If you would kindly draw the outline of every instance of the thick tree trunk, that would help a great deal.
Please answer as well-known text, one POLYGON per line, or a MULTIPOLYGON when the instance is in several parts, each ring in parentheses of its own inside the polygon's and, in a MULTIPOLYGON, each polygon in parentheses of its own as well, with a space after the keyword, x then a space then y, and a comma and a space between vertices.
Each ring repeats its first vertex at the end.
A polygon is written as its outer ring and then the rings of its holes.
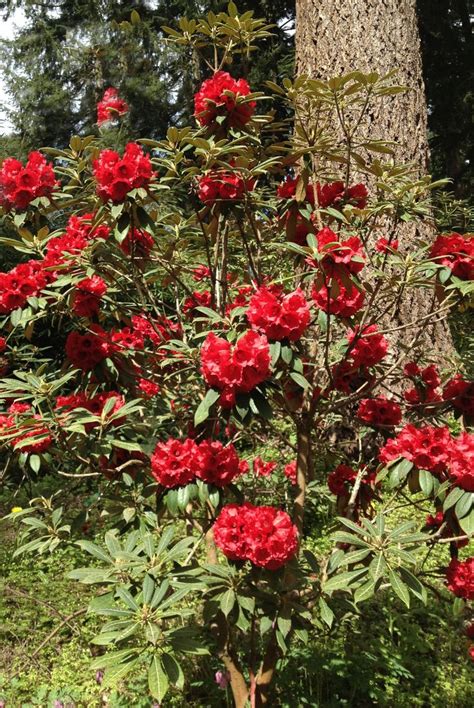
MULTIPOLYGON (((429 154, 427 136, 427 113, 416 11, 416 0, 296 0, 296 57, 297 75, 305 74, 313 78, 326 79, 358 70, 365 73, 376 72, 382 75, 397 69, 394 81, 409 88, 407 92, 389 97, 377 104, 367 117, 365 132, 372 137, 396 142, 394 159, 398 162, 414 162, 420 177, 427 173, 429 154)), ((425 329, 417 345, 432 353, 441 363, 453 352, 450 334, 446 322, 425 329)), ((433 304, 427 292, 417 291, 402 303, 394 324, 403 325, 425 315, 433 304)), ((433 228, 426 222, 402 224, 397 235, 403 249, 420 240, 429 241, 434 237, 433 228)), ((399 336, 398 342, 409 341, 414 331, 408 331, 399 336)))

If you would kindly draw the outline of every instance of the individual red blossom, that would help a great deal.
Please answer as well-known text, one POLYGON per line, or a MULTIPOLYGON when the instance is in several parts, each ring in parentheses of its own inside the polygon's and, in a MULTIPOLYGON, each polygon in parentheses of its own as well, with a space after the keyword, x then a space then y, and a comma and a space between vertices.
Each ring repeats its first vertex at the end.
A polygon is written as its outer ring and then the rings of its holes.
POLYGON ((95 275, 79 282, 76 286, 76 291, 74 296, 72 308, 76 315, 90 318, 98 314, 101 297, 107 292, 107 285, 101 277, 95 275))
POLYGON ((94 175, 97 181, 97 193, 104 203, 110 200, 115 203, 122 203, 130 191, 137 188, 147 187, 154 176, 150 159, 138 144, 132 142, 127 144, 123 157, 113 150, 103 150, 93 164, 94 175))
POLYGON ((150 398, 156 396, 160 391, 160 386, 156 383, 148 379, 140 378, 138 381, 138 387, 142 393, 145 397, 150 398))
POLYGON ((129 106, 124 100, 120 98, 116 88, 110 87, 105 91, 101 100, 97 105, 97 124, 101 125, 107 122, 112 121, 126 114, 129 110, 129 106))
POLYGON ((246 307, 249 301, 249 297, 254 291, 251 285, 245 285, 237 288, 237 293, 233 295, 232 299, 228 304, 226 308, 226 315, 228 316, 235 309, 239 307, 246 307))
POLYGON ((405 364, 404 369, 404 374, 409 377, 412 378, 416 377, 420 375, 421 371, 418 365, 414 362, 409 362, 405 364))
POLYGON ((112 331, 110 334, 111 349, 120 352, 128 349, 135 350, 143 350, 145 346, 144 338, 141 332, 127 327, 121 328, 123 329, 112 331))
POLYGON ((411 405, 424 405, 441 401, 441 394, 435 389, 440 385, 441 381, 437 367, 433 363, 421 370, 415 363, 411 362, 406 365, 404 370, 406 375, 413 379, 415 386, 404 392, 404 399, 411 405))
POLYGON ((402 416, 402 412, 399 404, 394 401, 388 399, 384 396, 380 396, 372 399, 361 399, 357 412, 358 418, 374 426, 394 426, 400 423, 402 416))
POLYGON ((431 258, 442 265, 450 269, 453 275, 463 280, 474 280, 474 235, 470 234, 462 235, 455 233, 451 233, 438 236, 432 246, 430 254, 431 258))
POLYGON ((464 379, 461 374, 456 374, 453 378, 446 383, 443 389, 443 399, 448 402, 458 413, 462 413, 470 417, 474 417, 474 382, 464 379))
POLYGON ((196 466, 196 474, 200 479, 209 484, 213 484, 221 487, 229 484, 248 470, 248 462, 240 460, 234 446, 231 444, 224 446, 220 441, 205 440, 199 444, 196 466))
POLYGON ((353 363, 354 367, 368 367, 373 366, 381 362, 388 352, 388 342, 384 336, 379 333, 376 325, 364 326, 362 332, 357 325, 353 330, 349 330, 347 337, 349 344, 348 353, 348 357, 353 363))
POLYGON ((474 433, 462 432, 459 437, 453 438, 451 448, 448 464, 448 472, 449 476, 455 485, 469 492, 474 492, 474 433))
POLYGON ((219 128, 221 125, 226 128, 242 128, 250 121, 254 113, 256 105, 256 101, 242 101, 243 98, 251 93, 250 85, 243 78, 236 80, 227 72, 217 71, 213 76, 203 82, 199 90, 194 97, 194 114, 201 126, 208 126, 214 129, 219 128), (222 118, 223 122, 219 123, 218 118, 222 118))
POLYGON ((193 279, 198 282, 211 277, 211 273, 210 268, 204 265, 200 265, 192 270, 193 279))
POLYGON ((153 477, 162 485, 167 488, 186 485, 190 483, 194 479, 197 469, 196 462, 198 458, 198 447, 194 440, 188 438, 182 441, 177 439, 170 438, 165 442, 158 442, 151 459, 151 469, 153 477))
POLYGON ((92 325, 89 332, 84 334, 74 331, 69 334, 66 341, 66 354, 72 365, 84 371, 88 371, 94 368, 110 354, 110 345, 107 339, 107 336, 103 329, 97 325, 92 325))
POLYGON ((270 476, 277 466, 277 462, 267 462, 263 460, 259 455, 253 461, 253 470, 255 475, 259 477, 266 477, 270 476))
POLYGON ((427 515, 425 525, 429 528, 434 530, 438 530, 444 522, 444 514, 442 511, 438 511, 435 515, 427 515))
POLYGON ((34 199, 45 196, 49 197, 57 183, 52 164, 47 162, 46 158, 40 153, 36 151, 30 153, 25 166, 17 159, 9 157, 4 160, 0 170, 0 203, 7 210, 14 209, 20 211, 24 211, 34 199))
POLYGON ((319 278, 315 283, 312 290, 312 296, 316 306, 320 309, 329 314, 342 317, 351 317, 361 310, 364 304, 365 297, 365 293, 354 284, 354 282, 340 272, 335 272, 333 276, 328 279, 326 283, 319 278))
POLYGON ((7 341, 4 337, 0 337, 0 353, 4 353, 7 348, 7 341))
POLYGON ((252 191, 255 186, 255 180, 252 178, 246 179, 238 172, 230 172, 222 170, 214 170, 198 178, 198 198, 205 204, 212 204, 217 201, 231 201, 229 202, 241 201, 247 193, 252 191))
POLYGON ((361 240, 356 236, 352 236, 346 239, 344 239, 327 227, 325 227, 316 234, 319 253, 325 255, 320 263, 324 270, 329 274, 333 274, 335 265, 345 266, 349 272, 356 274, 361 271, 364 266, 365 257, 361 240))
POLYGON ((470 600, 474 599, 474 557, 470 557, 463 561, 460 561, 456 558, 452 558, 446 572, 447 588, 455 595, 466 600, 470 600))
POLYGON ((271 570, 275 570, 283 566, 295 555, 298 545, 298 536, 296 528, 286 512, 270 506, 254 506, 248 502, 240 506, 235 504, 226 505, 221 511, 213 527, 215 543, 229 559, 243 561, 249 560, 254 565, 271 570))
POLYGON ((152 235, 147 231, 142 229, 130 228, 124 240, 121 242, 120 247, 124 254, 128 256, 132 256, 136 258, 148 258, 154 246, 154 240, 152 235))
POLYGON ((293 486, 297 484, 297 461, 293 461, 284 466, 284 474, 293 486))
POLYGON ((395 239, 390 240, 384 237, 380 237, 377 241, 375 245, 377 251, 383 254, 389 253, 393 251, 397 251, 399 246, 399 240, 395 239))
POLYGON ((201 350, 201 371, 208 385, 233 394, 237 392, 248 392, 267 379, 270 374, 270 351, 267 338, 252 331, 247 331, 233 346, 226 340, 216 336, 213 332, 208 335, 201 350))
POLYGON ((427 470, 438 476, 443 475, 446 471, 451 456, 452 446, 452 440, 448 428, 428 426, 417 428, 413 424, 408 424, 393 438, 389 439, 378 455, 380 460, 384 464, 402 457, 412 462, 416 468, 427 470))
MULTIPOLYGON (((337 496, 346 496, 350 491, 357 477, 358 472, 349 466, 344 464, 340 464, 328 475, 328 486, 330 491, 337 496)), ((375 472, 369 472, 364 474, 361 480, 361 485, 364 485, 367 489, 375 484, 375 472)))
POLYGON ((310 323, 310 309, 303 292, 300 288, 286 295, 281 288, 269 288, 262 286, 255 292, 250 300, 247 312, 247 319, 253 328, 265 334, 269 340, 279 340, 288 339, 293 342, 301 338, 310 323))
POLYGON ((210 291, 207 290, 202 292, 195 291, 184 301, 182 309, 183 315, 191 320, 194 316, 203 315, 195 309, 199 307, 210 307, 212 304, 212 295, 210 291))
MULTIPOLYGON (((324 184, 316 183, 316 190, 319 207, 326 208, 333 205, 338 205, 343 202, 351 203, 359 208, 364 208, 366 204, 368 193, 366 187, 361 184, 354 185, 345 190, 343 181, 335 181, 335 182, 324 184)), ((278 186, 277 191, 277 197, 284 199, 294 199, 296 195, 296 189, 299 177, 292 178, 288 176, 285 181, 278 186)), ((313 184, 309 183, 306 188, 305 198, 311 205, 315 206, 314 189, 313 184)))

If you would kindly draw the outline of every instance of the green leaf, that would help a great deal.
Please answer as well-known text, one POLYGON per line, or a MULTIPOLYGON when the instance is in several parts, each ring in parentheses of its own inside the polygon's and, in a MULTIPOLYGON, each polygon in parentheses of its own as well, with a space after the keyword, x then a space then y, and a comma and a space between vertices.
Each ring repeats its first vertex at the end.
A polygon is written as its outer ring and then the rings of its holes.
POLYGON ((407 586, 403 582, 399 575, 395 571, 391 570, 389 572, 389 577, 390 583, 393 589, 398 596, 409 609, 410 606, 410 595, 407 586))
POLYGON ((455 513, 458 519, 458 520, 466 516, 470 511, 473 505, 474 493, 470 492, 466 492, 457 500, 455 508, 455 513))
POLYGON ((423 493, 428 498, 433 491, 434 483, 433 477, 429 471, 425 470, 419 470, 419 481, 421 489, 423 493))
POLYGON ((464 494, 464 490, 458 487, 455 487, 450 491, 445 500, 443 506, 443 512, 455 505, 458 501, 464 494))
POLYGON ((386 569, 386 562, 383 553, 379 553, 370 563, 369 570, 371 574, 374 581, 375 582, 380 579, 383 575, 386 569))
POLYGON ((389 479, 389 485, 392 489, 397 486, 404 481, 413 467, 413 463, 406 459, 401 459, 400 461, 390 468, 389 479))
POLYGON ((234 606, 236 598, 235 592, 233 589, 229 589, 221 596, 220 603, 220 609, 227 617, 232 610, 234 606))
POLYGON ((195 413, 194 420, 194 425, 197 426, 206 420, 209 416, 209 411, 212 406, 218 400, 220 396, 220 392, 213 389, 209 389, 203 399, 200 403, 195 413))
POLYGON ((146 574, 143 583, 143 588, 142 592, 143 596, 143 604, 150 605, 154 594, 155 588, 155 582, 153 578, 148 574, 146 574))
POLYGON ((356 589, 354 596, 354 601, 356 604, 364 601, 368 599, 374 595, 376 582, 375 580, 370 580, 365 583, 356 589))
POLYGON ((277 619, 277 625, 284 638, 288 635, 291 629, 292 623, 291 619, 279 616, 277 619))
POLYGON ((352 582, 353 581, 368 573, 368 568, 363 568, 357 570, 345 572, 339 574, 331 578, 324 583, 323 589, 325 593, 330 593, 336 590, 349 590, 352 582))
POLYGON ((106 688, 116 684, 116 683, 122 679, 137 665, 138 659, 135 659, 129 662, 123 663, 116 666, 113 666, 106 670, 104 680, 102 686, 106 688))
POLYGON ((324 598, 320 597, 319 602, 320 611, 322 620, 331 628, 334 618, 334 613, 324 599, 324 598))
POLYGON ((459 520, 459 524, 462 529, 466 534, 470 536, 470 535, 474 534, 474 508, 468 515, 459 520))
POLYGON ((130 657, 137 653, 137 649, 128 648, 112 652, 106 654, 98 657, 91 663, 90 667, 92 670, 103 669, 120 665, 130 657))
POLYGON ((299 386, 305 390, 309 388, 310 388, 310 384, 302 374, 292 371, 290 374, 290 378, 299 386))
POLYGON ((164 670, 163 666, 160 659, 157 655, 154 655, 148 669, 148 683, 150 692, 154 698, 161 702, 168 691, 169 684, 168 677, 164 670))
POLYGON ((170 682, 178 688, 182 690, 184 686, 184 674, 180 664, 178 662, 174 656, 168 653, 163 653, 161 657, 162 664, 170 682))
POLYGON ((132 610, 136 612, 140 610, 139 606, 129 591, 123 586, 119 586, 116 590, 116 595, 132 610))
POLYGON ((95 544, 90 541, 86 540, 82 540, 78 541, 74 544, 78 546, 94 557, 106 563, 111 563, 112 561, 105 551, 95 544))

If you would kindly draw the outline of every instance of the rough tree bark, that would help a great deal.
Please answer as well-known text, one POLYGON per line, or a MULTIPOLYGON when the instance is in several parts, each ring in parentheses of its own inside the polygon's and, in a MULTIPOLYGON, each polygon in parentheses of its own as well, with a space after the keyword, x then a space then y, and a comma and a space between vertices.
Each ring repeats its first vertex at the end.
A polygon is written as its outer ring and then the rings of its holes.
MULTIPOLYGON (((394 158, 398 162, 414 162, 420 176, 427 174, 429 157, 427 134, 427 113, 415 0, 296 0, 296 66, 298 75, 305 74, 314 78, 326 79, 356 70, 384 74, 397 69, 395 81, 410 88, 406 93, 396 95, 378 103, 377 107, 368 115, 366 127, 372 137, 394 141, 396 145, 394 158)), ((454 352, 448 326, 444 322, 426 329, 419 343, 426 350, 427 346, 441 364, 454 352)), ((418 291, 414 299, 403 303, 398 319, 401 325, 410 322, 428 312, 431 302, 428 293, 418 291)), ((404 224, 397 235, 404 248, 420 239, 430 241, 435 233, 427 221, 415 224, 404 224)), ((410 331, 399 337, 399 342, 410 338, 410 331)))

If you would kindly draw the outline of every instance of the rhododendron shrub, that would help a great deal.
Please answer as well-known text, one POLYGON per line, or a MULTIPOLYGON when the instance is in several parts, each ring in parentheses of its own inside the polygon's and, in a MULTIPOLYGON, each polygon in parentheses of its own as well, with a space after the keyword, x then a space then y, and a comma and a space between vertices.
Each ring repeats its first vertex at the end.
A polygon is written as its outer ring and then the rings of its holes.
POLYGON ((194 125, 170 128, 162 141, 143 139, 112 150, 113 120, 127 109, 110 89, 99 105, 99 123, 110 122, 106 147, 103 136, 73 136, 67 149, 32 153, 26 167, 8 158, 0 169, 2 217, 11 235, 0 240, 20 253, 20 263, 0 276, 1 378, 0 440, 8 456, 13 481, 57 474, 62 491, 83 481, 91 499, 77 511, 63 491, 10 516, 22 530, 17 553, 43 553, 73 542, 92 557, 91 566, 75 569, 70 579, 99 585, 91 610, 110 617, 94 641, 101 648, 92 665, 111 683, 133 671, 147 674, 151 695, 160 703, 171 684, 183 688, 182 654, 211 654, 213 671, 229 676, 235 706, 277 704, 278 662, 291 645, 342 620, 349 606, 363 613, 366 599, 392 592, 405 606, 430 599, 434 573, 444 595, 455 594, 458 608, 472 597, 472 560, 466 547, 474 527, 473 382, 459 361, 438 359, 422 339, 430 324, 444 318, 472 293, 472 235, 434 233, 431 242, 405 241, 403 225, 429 213, 430 179, 413 175, 410 166, 394 165, 390 144, 365 134, 364 114, 399 90, 388 77, 355 73, 325 83, 303 77, 257 88, 236 73, 232 53, 250 54, 270 29, 250 14, 238 18, 232 3, 228 12, 170 30, 170 41, 203 54, 207 73, 195 96, 194 125), (289 139, 280 143, 281 127, 274 125, 270 102, 281 101, 292 121, 289 139), (422 315, 409 309, 418 297, 428 304, 422 315), (436 569, 424 562, 436 545, 439 550, 436 569))

